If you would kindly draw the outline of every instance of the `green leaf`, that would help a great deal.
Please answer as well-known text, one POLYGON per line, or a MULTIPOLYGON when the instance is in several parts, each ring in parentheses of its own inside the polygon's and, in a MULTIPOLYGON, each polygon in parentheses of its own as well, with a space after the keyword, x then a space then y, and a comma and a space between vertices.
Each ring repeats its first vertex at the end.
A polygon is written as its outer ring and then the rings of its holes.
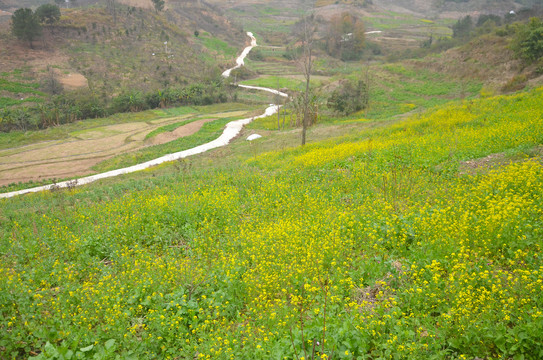
POLYGON ((497 346, 500 351, 504 352, 506 349, 506 341, 504 337, 502 336, 498 336, 495 340, 494 342, 496 346, 497 346))
POLYGON ((87 352, 91 351, 94 347, 94 345, 92 344, 88 346, 80 349, 83 352, 87 352))
POLYGON ((115 344, 116 339, 111 339, 107 341, 106 340, 105 346, 106 350, 110 350, 115 344))
POLYGON ((58 354, 58 352, 54 345, 50 344, 52 343, 47 342, 44 348, 44 350, 47 356, 52 357, 57 356, 58 354))

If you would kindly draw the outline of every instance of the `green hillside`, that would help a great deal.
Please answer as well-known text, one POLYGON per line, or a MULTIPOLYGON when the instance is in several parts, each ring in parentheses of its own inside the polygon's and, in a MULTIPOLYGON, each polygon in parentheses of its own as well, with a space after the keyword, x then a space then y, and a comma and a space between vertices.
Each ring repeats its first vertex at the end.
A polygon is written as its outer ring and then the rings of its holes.
MULTIPOLYGON (((394 123, 355 121, 346 134, 306 146, 281 149, 281 133, 259 143, 236 142, 230 148, 135 175, 83 188, 0 200, 0 344, 0 357, 55 359, 84 358, 107 359, 121 358, 306 359, 539 359, 543 354, 543 272, 541 255, 543 219, 543 167, 541 158, 543 139, 543 87, 526 93, 454 102, 394 123)), ((332 130, 329 125, 314 128, 309 137, 332 130)))

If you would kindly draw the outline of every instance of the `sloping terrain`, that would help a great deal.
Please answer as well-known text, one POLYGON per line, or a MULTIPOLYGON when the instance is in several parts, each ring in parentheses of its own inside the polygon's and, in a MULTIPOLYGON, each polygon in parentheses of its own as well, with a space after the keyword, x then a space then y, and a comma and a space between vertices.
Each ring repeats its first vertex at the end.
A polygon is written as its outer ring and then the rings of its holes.
POLYGON ((518 10, 526 6, 536 5, 536 1, 530 1, 500 0, 495 1, 473 0, 462 1, 446 0, 435 0, 431 1, 421 0, 373 0, 373 4, 384 9, 397 12, 414 14, 422 16, 445 17, 457 18, 469 14, 476 15, 489 13, 503 15, 511 11, 518 10))
POLYGON ((491 33, 476 38, 461 46, 450 49, 440 54, 416 60, 405 61, 405 63, 421 71, 430 71, 443 74, 464 81, 479 81, 484 84, 485 90, 494 93, 517 91, 527 86, 535 87, 543 84, 543 76, 537 69, 538 64, 527 64, 517 57, 511 49, 512 36, 501 36, 491 33))
MULTIPOLYGON (((13 11, 16 9, 26 7, 31 8, 35 8, 39 6, 44 4, 53 3, 52 1, 48 0, 0 0, 0 9, 8 10, 9 11, 13 11)), ((102 0, 77 0, 74 2, 72 2, 61 4, 64 7, 78 7, 92 5, 100 2, 102 0)))
MULTIPOLYGON (((153 10, 117 5, 115 13, 108 11, 105 7, 62 9, 62 18, 59 24, 44 28, 44 36, 34 41, 34 49, 29 49, 27 43, 21 43, 11 36, 8 24, 0 24, 0 66, 3 80, 19 84, 19 88, 37 83, 40 91, 47 92, 44 85, 48 79, 54 76, 69 89, 76 88, 78 84, 104 96, 115 95, 124 89, 141 90, 163 89, 168 86, 181 85, 211 78, 220 74, 220 70, 227 67, 236 53, 246 40, 245 34, 212 8, 188 3, 158 15, 153 10), (202 36, 195 36, 195 32, 199 32, 202 36)), ((28 102, 28 97, 39 97, 45 95, 18 91, 2 91, 1 97, 11 99, 14 104, 28 102)))
POLYGON ((248 30, 260 35, 263 44, 267 43, 277 45, 283 45, 287 36, 291 31, 292 25, 302 17, 312 11, 314 3, 302 0, 275 0, 271 1, 267 0, 252 0, 234 1, 208 0, 217 7, 224 9, 227 16, 248 30))
MULTIPOLYGON (((543 274, 542 263, 543 231, 543 88, 527 88, 525 92, 496 96, 482 87, 485 83, 501 89, 504 76, 527 75, 508 49, 508 38, 491 34, 437 56, 385 64, 344 63, 325 58, 316 61, 316 83, 370 78, 370 108, 344 119, 326 118, 308 130, 309 144, 300 148, 300 129, 274 130, 277 117, 260 119, 227 147, 141 172, 80 187, 0 200, 0 358, 163 359, 489 359, 541 359, 543 352, 543 274), (243 141, 248 134, 258 131, 263 137, 253 142, 243 141)), ((67 29, 79 40, 96 35, 136 72, 150 69, 130 62, 127 41, 150 36, 162 51, 164 40, 176 51, 201 46, 203 57, 230 53, 228 45, 201 26, 199 35, 165 27, 162 19, 151 12, 131 13, 124 7, 118 19, 127 18, 126 27, 103 30, 91 24, 101 16, 110 20, 110 14, 99 12, 87 22, 78 10, 66 11, 67 29), (150 28, 137 28, 141 18, 150 28)), ((22 142, 47 150, 47 144, 36 144, 30 137, 51 135, 51 149, 58 139, 93 141, 125 131, 117 142, 122 146, 173 131, 193 109, 166 117, 171 109, 157 119, 134 113, 141 121, 121 121, 75 130, 90 123, 82 122, 41 132, 3 134, 0 140, 22 142)), ((247 65, 264 76, 246 83, 295 89, 301 83, 294 64, 254 59, 247 65)), ((3 87, 37 96, 39 85, 27 79, 28 69, 12 68, 3 87)), ((391 28, 406 20, 421 21, 418 15, 381 11, 373 24, 391 28)), ((285 47, 268 46, 261 50, 264 60, 280 57, 285 47)), ((98 78, 86 63, 79 65, 91 88, 98 78)), ((164 56, 149 45, 140 52, 157 51, 147 62, 169 71, 156 57, 164 56)), ((99 45, 82 47, 87 57, 99 51, 99 45)), ((125 69, 114 61, 110 76, 125 69)), ((211 107, 194 118, 205 122, 211 107)), ((209 125, 223 126, 220 118, 209 125)), ((115 79, 130 86, 130 79, 115 79)))
MULTIPOLYGON (((1 201, 0 226, 0 329, 5 336, 0 343, 0 354, 47 359, 68 352, 78 357, 279 359, 312 356, 337 359, 376 358, 492 359, 521 357, 538 360, 543 350, 540 334, 543 330, 541 266, 543 203, 543 167, 537 147, 543 142, 543 88, 526 93, 450 104, 387 126, 371 126, 362 120, 345 135, 302 147, 279 148, 281 135, 263 141, 277 149, 262 154, 259 143, 238 142, 232 147, 157 170, 77 190, 55 192, 1 201), (508 165, 485 168, 475 174, 466 174, 462 164, 499 153, 511 161, 508 165)), ((326 133, 326 126, 313 129, 326 133)))

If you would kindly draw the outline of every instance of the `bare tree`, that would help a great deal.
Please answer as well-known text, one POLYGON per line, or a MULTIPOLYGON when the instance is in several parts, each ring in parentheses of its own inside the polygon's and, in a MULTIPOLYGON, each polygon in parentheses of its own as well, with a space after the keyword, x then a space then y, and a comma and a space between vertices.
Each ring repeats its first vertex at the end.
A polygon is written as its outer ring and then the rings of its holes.
POLYGON ((275 103, 278 107, 277 112, 277 122, 278 130, 281 130, 280 115, 281 117, 281 104, 282 100, 280 95, 279 94, 280 89, 279 78, 277 80, 277 85, 276 87, 277 93, 275 96, 275 103))
POLYGON ((313 63, 313 43, 317 28, 315 18, 313 14, 312 14, 303 18, 302 31, 301 38, 303 50, 303 55, 301 59, 301 64, 305 82, 305 86, 303 106, 302 135, 301 146, 305 145, 307 128, 309 125, 310 89, 310 85, 313 63))
POLYGON ((113 16, 114 20, 114 24, 116 24, 116 0, 107 0, 107 8, 109 11, 113 16))
POLYGON ((48 65, 47 68, 48 71, 47 75, 44 80, 43 85, 44 90, 48 93, 52 95, 57 95, 63 92, 63 87, 59 80, 53 68, 48 65))

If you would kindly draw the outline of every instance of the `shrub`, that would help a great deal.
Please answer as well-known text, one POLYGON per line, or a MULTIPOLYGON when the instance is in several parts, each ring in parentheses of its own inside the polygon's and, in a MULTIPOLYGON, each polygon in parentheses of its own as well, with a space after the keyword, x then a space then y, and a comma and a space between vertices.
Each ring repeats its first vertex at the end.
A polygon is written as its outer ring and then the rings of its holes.
POLYGON ((111 107, 112 112, 135 112, 144 110, 148 108, 144 97, 141 92, 132 90, 130 90, 119 95, 113 99, 111 107))
POLYGON ((260 61, 264 60, 264 56, 261 50, 259 49, 254 49, 256 50, 252 50, 249 54, 249 58, 252 60, 256 61, 260 61))
POLYGON ((51 4, 44 4, 37 8, 35 14, 39 21, 44 24, 51 25, 59 21, 61 14, 59 7, 55 5, 51 4))
POLYGON ((502 87, 502 91, 507 92, 512 92, 520 90, 522 90, 526 85, 527 80, 528 80, 526 75, 522 74, 521 75, 517 75, 515 76, 511 79, 502 87))
POLYGON ((110 99, 98 95, 89 91, 77 91, 55 96, 50 102, 31 107, 25 107, 21 109, 0 111, 0 132, 6 132, 14 130, 20 130, 24 131, 70 123, 79 120, 102 117, 116 113, 133 112, 170 106, 191 105, 209 105, 215 103, 222 103, 228 100, 228 94, 222 81, 215 81, 196 83, 184 88, 167 88, 146 93, 133 90, 126 91, 110 99))
POLYGON ((468 15, 460 19, 454 24, 452 28, 453 32, 453 37, 456 38, 468 38, 473 28, 473 22, 471 16, 468 15))
POLYGON ((480 15, 476 24, 477 27, 481 27, 482 26, 488 21, 492 21, 497 25, 501 25, 502 21, 502 19, 500 16, 491 14, 482 14, 484 15, 480 15))
POLYGON ((361 110, 367 107, 369 99, 367 84, 361 80, 355 81, 346 81, 337 89, 333 91, 327 102, 328 107, 340 113, 347 115, 361 110))
POLYGON ((251 70, 244 66, 240 67, 241 68, 236 69, 231 72, 231 78, 238 80, 238 81, 253 78, 256 74, 255 72, 251 70))
POLYGON ((513 42, 512 47, 517 56, 529 62, 533 62, 543 57, 543 21, 538 18, 532 18, 528 24, 521 26, 517 33, 513 42))
POLYGON ((294 46, 287 46, 285 53, 282 56, 288 60, 296 60, 300 57, 303 52, 303 48, 300 46, 292 47, 294 46))

